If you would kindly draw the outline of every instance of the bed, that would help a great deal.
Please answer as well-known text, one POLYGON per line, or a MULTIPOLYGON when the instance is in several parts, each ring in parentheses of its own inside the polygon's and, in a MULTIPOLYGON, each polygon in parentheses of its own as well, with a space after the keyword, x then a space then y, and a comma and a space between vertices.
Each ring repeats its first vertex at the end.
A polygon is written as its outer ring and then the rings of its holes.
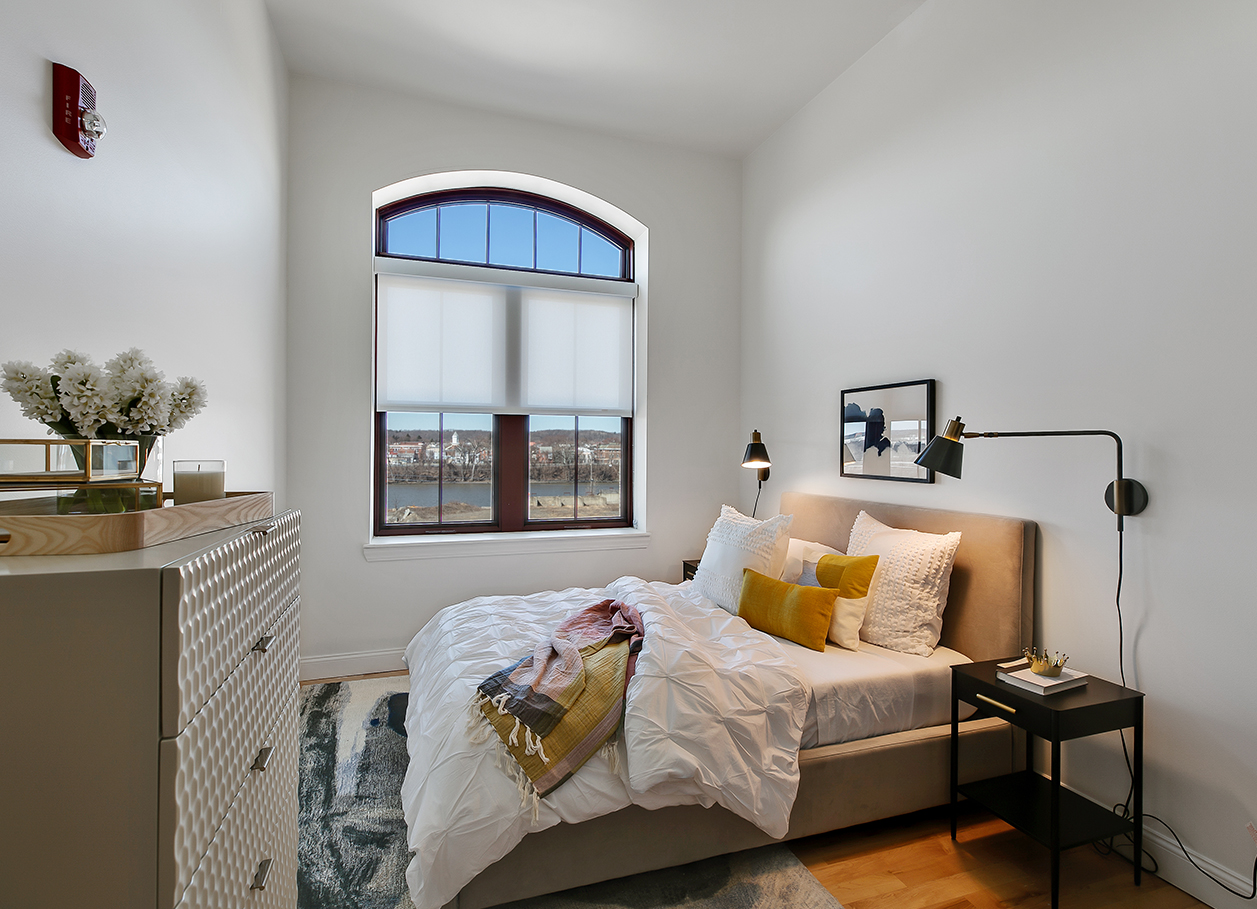
MULTIPOLYGON (((954 557, 932 688, 912 706, 930 723, 799 750, 797 764, 797 793, 780 828, 788 840, 944 804, 949 798, 949 726, 938 714, 946 699, 947 662, 952 651, 957 661, 989 659, 1016 654, 1031 641, 1036 526, 1028 521, 789 492, 782 497, 781 513, 794 515, 789 536, 847 550, 849 530, 861 510, 890 526, 938 534, 960 531, 961 540, 954 557)), ((608 799, 605 814, 528 833, 517 842, 498 833, 487 839, 502 857, 480 871, 444 904, 455 909, 476 909, 616 877, 684 863, 773 842, 777 838, 722 805, 621 806, 608 799)), ((980 717, 962 722, 962 781, 1011 772, 1024 754, 1011 727, 998 718, 980 717)), ((412 770, 421 752, 431 762, 434 751, 416 751, 418 739, 432 740, 433 726, 423 727, 416 715, 410 718, 412 770)), ((592 761, 564 786, 585 786, 595 800, 607 777, 600 782, 592 761)), ((411 711, 421 711, 430 694, 412 662, 411 711)), ((686 608, 686 585, 653 587, 686 608)), ((421 800, 412 781, 418 772, 408 774, 402 802, 421 800)), ((895 658, 860 645, 867 660, 895 658)), ((824 726, 824 715, 818 720, 813 699, 808 722, 824 726)), ((414 849, 416 823, 408 812, 414 849)), ((798 699, 778 692, 769 699, 798 699)), ((795 722, 803 722, 796 702, 795 722)))

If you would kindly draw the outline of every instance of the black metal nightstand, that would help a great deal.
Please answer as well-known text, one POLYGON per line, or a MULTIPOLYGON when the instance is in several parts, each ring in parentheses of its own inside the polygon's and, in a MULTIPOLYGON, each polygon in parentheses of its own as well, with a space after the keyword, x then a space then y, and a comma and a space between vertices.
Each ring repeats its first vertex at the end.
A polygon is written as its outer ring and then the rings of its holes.
POLYGON ((1051 907, 1058 909, 1061 850, 1110 837, 1131 834, 1134 845, 1134 884, 1141 884, 1143 809, 1143 693, 1091 676, 1085 686, 1046 696, 1026 691, 996 679, 999 660, 952 666, 951 805, 951 837, 956 840, 958 797, 962 794, 1051 849, 1051 907), (1133 809, 1131 818, 1125 818, 1061 786, 1061 742, 1133 726, 1133 809), (958 781, 959 737, 959 702, 970 703, 991 716, 999 717, 1027 731, 1026 767, 1024 771, 961 785, 958 781), (1048 779, 1033 770, 1033 741, 1034 735, 1051 742, 1051 775, 1048 779))
POLYGON ((683 580, 691 580, 695 577, 699 564, 699 560, 683 560, 683 580))

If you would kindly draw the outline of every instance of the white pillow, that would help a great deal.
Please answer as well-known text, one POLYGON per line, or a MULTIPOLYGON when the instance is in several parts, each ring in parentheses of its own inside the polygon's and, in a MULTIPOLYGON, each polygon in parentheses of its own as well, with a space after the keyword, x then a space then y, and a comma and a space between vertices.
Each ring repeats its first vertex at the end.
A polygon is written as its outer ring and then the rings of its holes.
POLYGON ((736 616, 743 579, 743 569, 750 568, 773 579, 779 578, 786 559, 789 528, 794 515, 779 515, 761 522, 746 516, 729 506, 722 505, 721 514, 709 533, 693 584, 696 590, 736 616))
POLYGON ((960 543, 961 533, 933 534, 911 530, 890 528, 861 510, 851 530, 848 556, 878 555, 879 559, 870 587, 868 607, 860 634, 862 640, 897 651, 929 656, 938 643, 956 549, 960 543))
MULTIPOLYGON (((803 571, 804 563, 813 562, 813 571, 821 556, 827 554, 842 554, 840 551, 819 543, 799 540, 791 538, 788 542, 787 554, 785 564, 780 579, 788 583, 800 583, 799 579, 803 571)), ((813 580, 810 586, 818 586, 813 572, 813 580)))
MULTIPOLYGON (((859 649, 860 631, 866 614, 869 596, 857 598, 836 597, 827 638, 839 646, 855 651, 859 649)), ((816 575, 818 561, 809 560, 804 560, 799 578, 794 582, 802 586, 822 587, 816 575)), ((827 551, 836 554, 843 554, 821 546, 827 551)), ((822 544, 806 544, 816 546, 822 544)))
POLYGON ((866 614, 869 596, 857 598, 836 597, 827 638, 839 646, 853 651, 859 649, 860 633, 866 614))

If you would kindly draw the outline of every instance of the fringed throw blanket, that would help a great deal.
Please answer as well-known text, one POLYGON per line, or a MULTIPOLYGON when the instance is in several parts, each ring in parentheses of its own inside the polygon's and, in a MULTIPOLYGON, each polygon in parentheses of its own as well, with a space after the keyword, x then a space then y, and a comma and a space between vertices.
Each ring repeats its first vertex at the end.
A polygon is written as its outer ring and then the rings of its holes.
POLYGON ((522 797, 535 799, 547 796, 612 739, 623 717, 626 687, 632 677, 644 634, 643 622, 635 607, 609 598, 564 620, 548 640, 540 641, 531 655, 492 675, 479 685, 472 712, 476 722, 487 719, 524 775, 512 768, 522 797))

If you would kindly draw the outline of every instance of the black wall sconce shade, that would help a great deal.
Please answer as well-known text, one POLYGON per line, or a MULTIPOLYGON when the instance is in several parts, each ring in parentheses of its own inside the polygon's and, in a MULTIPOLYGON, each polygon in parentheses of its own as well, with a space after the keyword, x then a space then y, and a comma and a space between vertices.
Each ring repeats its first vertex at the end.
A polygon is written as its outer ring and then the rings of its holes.
POLYGON ((759 495, 763 482, 767 480, 770 474, 771 460, 767 450, 763 442, 759 430, 751 432, 751 440, 745 451, 741 467, 757 470, 757 493, 752 515, 754 517, 757 507, 759 495))
POLYGON ((1105 503, 1118 517, 1118 531, 1124 530, 1124 516, 1140 514, 1148 504, 1147 490, 1140 482, 1123 476, 1122 441, 1116 433, 1106 430, 1073 430, 1018 432, 964 432, 964 422, 959 417, 949 421, 943 435, 934 437, 916 460, 916 464, 960 479, 963 454, 963 439, 974 438, 1074 436, 1109 436, 1116 443, 1116 478, 1105 490, 1105 503))
POLYGON ((933 437, 915 461, 916 464, 956 478, 960 478, 963 458, 963 444, 960 440, 964 425, 958 418, 949 421, 942 435, 933 437))
POLYGON ((765 472, 761 479, 767 479, 767 471, 771 466, 771 460, 765 445, 762 441, 760 432, 757 430, 752 432, 750 442, 745 451, 742 466, 746 468, 755 468, 765 472))

